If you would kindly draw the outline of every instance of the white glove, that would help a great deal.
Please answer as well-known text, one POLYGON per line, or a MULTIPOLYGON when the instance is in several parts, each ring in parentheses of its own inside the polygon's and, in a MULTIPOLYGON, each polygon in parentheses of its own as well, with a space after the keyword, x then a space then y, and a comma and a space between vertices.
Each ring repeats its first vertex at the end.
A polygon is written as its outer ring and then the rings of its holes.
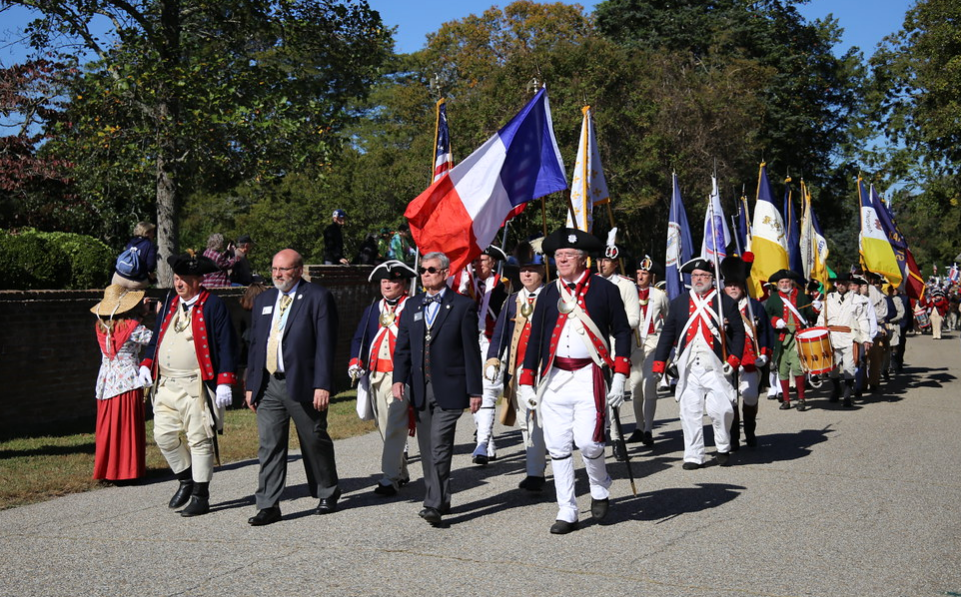
POLYGON ((734 371, 734 369, 730 363, 725 362, 722 367, 722 372, 725 377, 731 377, 734 371))
POLYGON ((538 405, 538 399, 533 387, 529 385, 519 385, 518 395, 519 401, 524 404, 530 409, 536 409, 538 405))
POLYGON ((822 308, 823 305, 821 300, 814 300, 816 301, 812 301, 812 306, 816 311, 820 312, 822 308))
POLYGON ((214 403, 217 408, 225 408, 231 405, 233 399, 231 387, 227 384, 218 384, 214 403))
POLYGON ((786 322, 783 319, 779 318, 775 323, 776 330, 777 329, 785 329, 787 326, 786 322))
POLYGON ((769 360, 767 356, 762 354, 763 355, 759 355, 756 359, 755 364, 757 368, 761 368, 765 366, 768 362, 768 360, 769 360))
POLYGON ((622 373, 615 373, 613 377, 607 397, 607 403, 612 408, 618 408, 624 401, 624 389, 626 381, 626 376, 622 373))
POLYGON ((500 360, 496 358, 488 359, 485 365, 484 375, 487 380, 491 382, 495 381, 498 375, 500 366, 500 360))
POLYGON ((141 366, 139 369, 138 379, 142 384, 143 387, 147 388, 152 386, 153 382, 150 369, 145 366, 141 366))
POLYGON ((358 365, 354 364, 349 367, 348 372, 349 377, 353 380, 357 380, 364 375, 365 371, 358 365))

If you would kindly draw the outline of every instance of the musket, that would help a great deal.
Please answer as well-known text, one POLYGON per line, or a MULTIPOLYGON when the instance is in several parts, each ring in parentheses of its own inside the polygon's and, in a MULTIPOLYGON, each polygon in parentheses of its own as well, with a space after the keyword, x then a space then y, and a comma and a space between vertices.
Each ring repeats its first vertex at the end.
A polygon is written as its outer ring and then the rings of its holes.
MULTIPOLYGON (((169 289, 164 299, 159 320, 161 328, 168 312, 171 292, 171 289, 169 289)), ((154 379, 154 383, 144 393, 145 400, 152 399, 152 395, 156 390, 156 379, 154 379)), ((155 346, 155 351, 154 355, 156 358, 156 351, 159 350, 159 337, 158 342, 155 346)), ((159 360, 155 358, 153 363, 159 363, 159 360)), ((153 333, 159 333, 159 329, 155 329, 153 333)), ((157 369, 159 372, 159 364, 157 369)), ((153 375, 153 371, 151 371, 152 377, 153 375)))
POLYGON ((624 446, 625 462, 633 495, 636 497, 637 493, 635 482, 631 466, 629 453, 626 448, 622 427, 619 414, 619 407, 611 408, 616 432, 621 439, 619 440, 624 446))
MULTIPOLYGON (((752 305, 750 296, 747 292, 745 286, 745 291, 747 302, 747 307, 750 325, 752 332, 752 341, 754 345, 754 351, 755 355, 760 355, 760 350, 759 343, 752 305)), ((738 253, 742 254, 740 243, 738 236, 735 233, 735 242, 738 253)), ((734 223, 733 216, 732 217, 732 223, 734 223)))

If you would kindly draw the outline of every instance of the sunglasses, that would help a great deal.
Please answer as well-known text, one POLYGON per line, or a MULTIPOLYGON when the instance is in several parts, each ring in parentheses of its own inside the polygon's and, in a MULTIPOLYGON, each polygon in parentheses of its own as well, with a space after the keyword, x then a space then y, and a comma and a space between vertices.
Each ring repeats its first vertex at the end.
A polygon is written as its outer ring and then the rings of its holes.
POLYGON ((418 267, 418 273, 422 275, 426 273, 434 274, 445 270, 432 266, 426 268, 422 267, 418 267))

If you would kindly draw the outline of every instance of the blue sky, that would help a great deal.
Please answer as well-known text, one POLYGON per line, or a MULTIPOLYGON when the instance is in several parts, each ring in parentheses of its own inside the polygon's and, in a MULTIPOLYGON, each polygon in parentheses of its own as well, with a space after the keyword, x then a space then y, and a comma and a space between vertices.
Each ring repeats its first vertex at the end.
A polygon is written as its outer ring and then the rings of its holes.
MULTIPOLYGON (((915 2, 906 0, 878 0, 869 3, 862 0, 812 0, 798 9, 809 21, 833 13, 845 30, 841 47, 835 49, 841 54, 852 45, 860 47, 867 57, 871 55, 876 45, 886 36, 900 29, 906 10, 915 2)), ((435 31, 445 22, 462 18, 470 14, 478 14, 493 5, 504 6, 510 2, 495 3, 487 0, 369 0, 371 6, 379 12, 387 25, 397 27, 396 48, 398 52, 411 52, 423 47, 427 33, 435 31)), ((0 37, 0 65, 9 65, 22 59, 26 52, 16 32, 30 20, 29 13, 23 9, 13 8, 0 13, 0 37)), ((592 11, 597 2, 590 1, 579 4, 592 11)))

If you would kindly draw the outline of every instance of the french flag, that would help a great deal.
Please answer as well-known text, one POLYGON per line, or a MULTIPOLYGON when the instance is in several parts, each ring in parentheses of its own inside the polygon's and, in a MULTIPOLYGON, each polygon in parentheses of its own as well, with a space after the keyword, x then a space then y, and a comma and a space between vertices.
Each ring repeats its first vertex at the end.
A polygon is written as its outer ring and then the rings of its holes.
POLYGON ((502 224, 528 202, 551 193, 567 189, 566 175, 553 129, 546 89, 542 88, 534 97, 511 121, 468 157, 439 179, 410 203, 405 212, 412 234, 421 254, 437 251, 445 253, 451 261, 451 271, 458 271, 468 264, 490 245, 502 224))

